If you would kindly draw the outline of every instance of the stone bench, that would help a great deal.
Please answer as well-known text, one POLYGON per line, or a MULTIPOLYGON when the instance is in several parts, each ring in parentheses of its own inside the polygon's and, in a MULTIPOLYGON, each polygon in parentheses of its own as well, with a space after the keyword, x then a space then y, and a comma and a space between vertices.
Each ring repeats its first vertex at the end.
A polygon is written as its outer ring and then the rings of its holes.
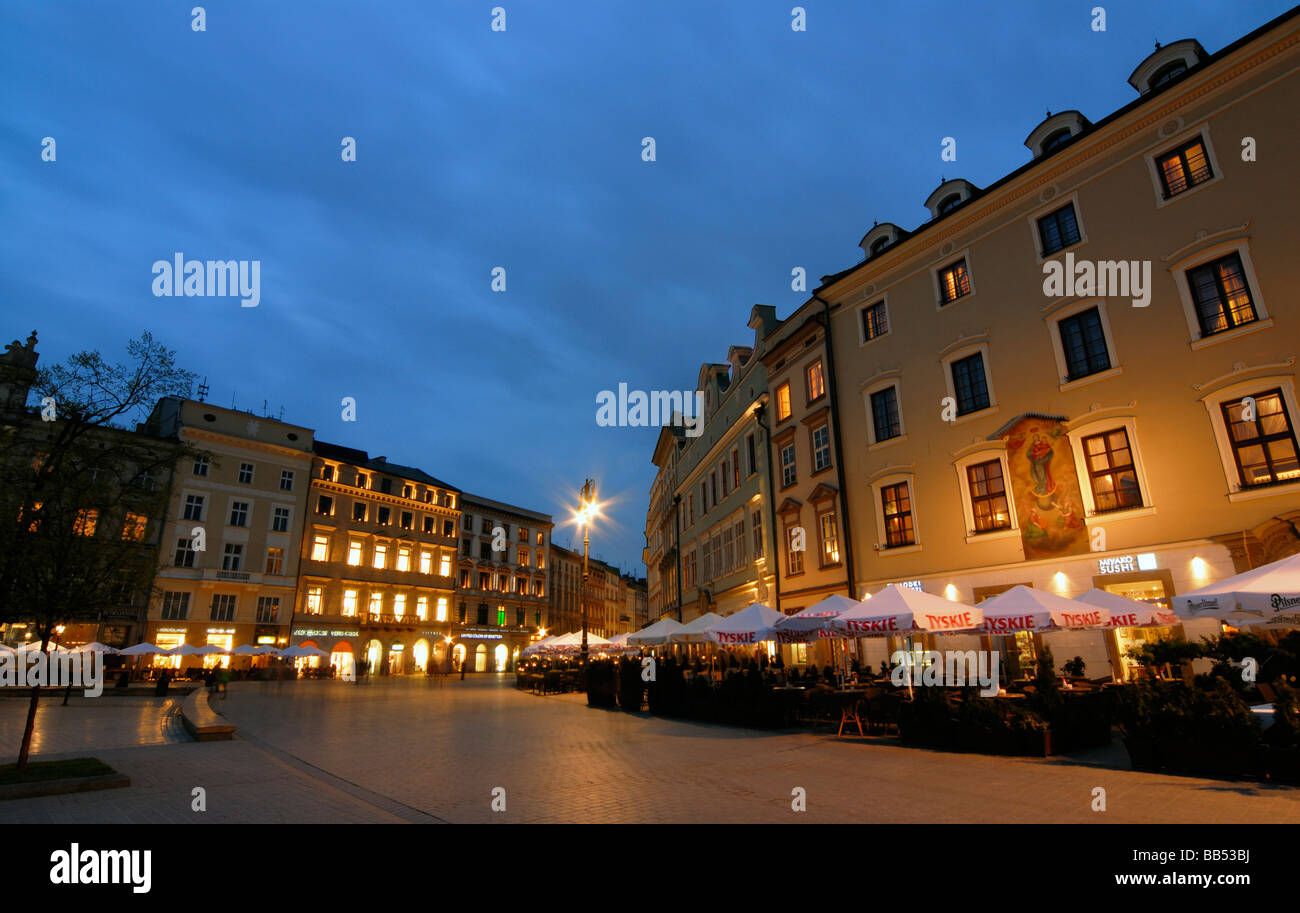
POLYGON ((185 727, 197 741, 231 740, 236 727, 211 709, 206 689, 199 688, 191 692, 184 700, 181 707, 182 720, 185 727))

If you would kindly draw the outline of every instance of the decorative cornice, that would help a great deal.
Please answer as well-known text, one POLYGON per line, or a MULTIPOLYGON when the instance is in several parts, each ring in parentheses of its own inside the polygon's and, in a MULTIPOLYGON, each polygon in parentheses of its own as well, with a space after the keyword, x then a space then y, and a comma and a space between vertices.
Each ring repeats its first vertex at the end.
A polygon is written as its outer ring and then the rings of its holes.
POLYGON ((1250 237, 1247 230, 1251 223, 1248 219, 1247 222, 1211 233, 1201 230, 1196 233, 1195 239, 1182 247, 1162 257, 1162 262, 1171 264, 1170 269, 1176 264, 1190 255, 1199 247, 1209 247, 1226 240, 1236 240, 1250 237))
POLYGON ((909 463, 899 464, 891 463, 875 471, 868 476, 867 480, 868 484, 872 484, 884 477, 895 474, 914 474, 916 465, 914 461, 909 463))
POLYGON ((902 364, 891 367, 881 369, 860 383, 858 388, 860 393, 864 392, 867 388, 885 380, 897 378, 901 377, 902 364))
POLYGON ((1088 411, 1076 417, 1067 420, 1064 424, 1067 431, 1102 417, 1124 414, 1130 415, 1135 412, 1137 405, 1137 400, 1132 400, 1126 405, 1104 407, 1098 402, 1091 403, 1088 411))
POLYGON ((1283 362, 1262 364, 1254 366, 1247 366, 1245 362, 1238 362, 1234 363, 1231 371, 1211 380, 1191 385, 1194 390, 1206 392, 1199 398, 1203 400, 1219 389, 1233 382, 1244 380, 1293 367, 1296 363, 1297 357, 1293 355, 1283 362))
POLYGON ((985 438, 975 437, 971 443, 951 452, 951 456, 957 461, 973 454, 986 451, 1006 452, 1006 442, 1000 438, 990 440, 985 438))
POLYGON ((984 330, 961 336, 943 348, 939 353, 939 361, 941 362, 950 354, 969 344, 974 343, 985 342, 989 339, 990 331, 989 327, 984 330))

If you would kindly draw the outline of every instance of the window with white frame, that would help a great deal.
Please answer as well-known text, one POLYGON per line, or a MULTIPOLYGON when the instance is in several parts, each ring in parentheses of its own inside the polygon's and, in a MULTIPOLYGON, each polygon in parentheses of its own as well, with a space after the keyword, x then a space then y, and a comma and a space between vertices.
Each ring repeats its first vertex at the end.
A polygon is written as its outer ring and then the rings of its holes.
POLYGON ((831 467, 831 450, 828 424, 825 423, 811 430, 811 441, 813 457, 814 473, 831 467))

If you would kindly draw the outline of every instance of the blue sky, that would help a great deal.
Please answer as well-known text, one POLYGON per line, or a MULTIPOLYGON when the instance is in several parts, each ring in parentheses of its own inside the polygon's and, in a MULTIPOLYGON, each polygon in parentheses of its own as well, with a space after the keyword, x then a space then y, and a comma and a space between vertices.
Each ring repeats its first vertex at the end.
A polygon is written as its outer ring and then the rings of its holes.
POLYGON ((1136 97, 1125 78, 1155 44, 1195 36, 1211 53, 1288 9, 1286 2, 1106 2, 1106 32, 1090 29, 1092 2, 806 2, 807 32, 790 30, 792 2, 358 2, 206 3, 207 31, 191 31, 191 2, 6 4, 0 11, 0 315, 3 341, 40 329, 42 359, 57 361, 85 347, 120 356, 125 340, 148 328, 211 385, 210 402, 284 414, 326 439, 418 466, 466 490, 565 517, 585 476, 597 478, 610 517, 593 535, 593 554, 639 574, 655 429, 595 426, 599 390, 690 388, 703 361, 723 361, 729 345, 753 341, 745 322, 755 302, 787 314, 805 298, 790 288, 790 270, 803 265, 812 281, 859 261, 858 241, 875 219, 913 228, 928 216, 922 203, 943 175, 987 185, 1030 158, 1021 141, 1047 112, 1076 108, 1095 121, 1136 97), (153 297, 151 264, 181 251, 189 258, 261 260, 261 305, 243 309, 233 297, 153 297), (957 163, 940 162, 940 139, 957 138, 957 163), (342 137, 356 137, 357 162, 341 161, 342 137), (357 399, 357 422, 341 421, 342 397, 357 399), (642 137, 655 137, 658 161, 641 161, 642 137), (57 162, 41 162, 41 139, 56 139, 57 162), (494 5, 506 8, 506 32, 489 29, 494 5), (505 267, 507 291, 491 292, 491 270, 505 267))

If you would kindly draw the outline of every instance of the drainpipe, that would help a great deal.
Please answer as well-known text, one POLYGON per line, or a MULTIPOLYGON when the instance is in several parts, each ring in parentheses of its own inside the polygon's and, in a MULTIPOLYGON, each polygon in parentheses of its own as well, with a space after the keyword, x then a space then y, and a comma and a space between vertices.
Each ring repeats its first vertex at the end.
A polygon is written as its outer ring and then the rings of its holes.
POLYGON ((764 432, 765 463, 767 471, 768 489, 769 525, 771 532, 771 545, 769 553, 773 564, 774 592, 774 610, 780 613, 780 566, 777 545, 776 507, 774 498, 775 494, 773 475, 773 462, 771 458, 770 429, 767 423, 765 404, 761 403, 756 406, 754 414, 757 421, 764 432))
POLYGON ((678 622, 682 622, 682 602, 683 598, 682 579, 682 570, 683 558, 680 545, 680 506, 681 498, 680 494, 674 494, 673 502, 674 506, 674 515, 675 537, 677 597, 676 601, 677 617, 678 622))
POLYGON ((857 600, 851 526, 844 470, 844 452, 841 444, 836 377, 834 365, 834 350, 830 314, 830 303, 815 294, 811 298, 822 303, 824 307, 820 320, 825 330, 827 358, 827 374, 836 458, 837 479, 839 484, 845 545, 846 577, 849 598, 857 600))

